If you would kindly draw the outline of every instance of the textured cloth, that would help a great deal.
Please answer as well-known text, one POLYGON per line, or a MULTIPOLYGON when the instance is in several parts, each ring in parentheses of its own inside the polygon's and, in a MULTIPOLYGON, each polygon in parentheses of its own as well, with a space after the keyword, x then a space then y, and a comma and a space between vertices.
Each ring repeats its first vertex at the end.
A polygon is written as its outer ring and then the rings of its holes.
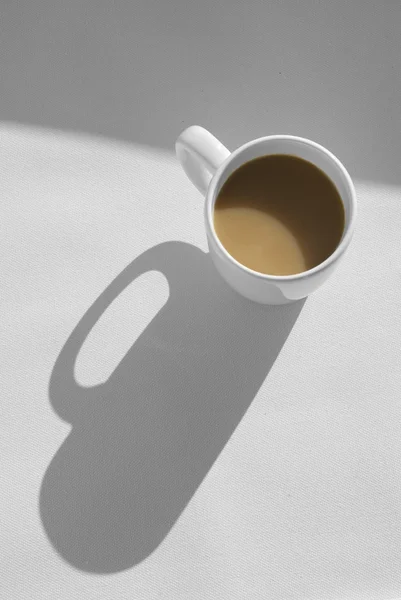
POLYGON ((205 2, 70 2, 36 0, 2 6, 0 124, 1 271, 0 374, 0 597, 18 600, 90 600, 356 598, 394 598, 401 595, 401 304, 400 47, 401 11, 399 2, 205 2), (332 279, 304 303, 266 309, 239 298, 217 276, 207 254, 201 196, 186 179, 172 152, 175 135, 192 122, 206 126, 230 148, 257 136, 280 132, 305 135, 331 148, 352 172, 359 200, 358 224, 352 246, 332 279))

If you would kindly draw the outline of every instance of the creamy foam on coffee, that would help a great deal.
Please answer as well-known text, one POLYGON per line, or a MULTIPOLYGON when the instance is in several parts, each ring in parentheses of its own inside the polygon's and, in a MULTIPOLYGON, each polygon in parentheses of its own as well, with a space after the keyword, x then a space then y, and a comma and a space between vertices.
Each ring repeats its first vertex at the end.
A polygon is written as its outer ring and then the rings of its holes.
POLYGON ((290 155, 267 155, 253 160, 240 166, 224 183, 217 198, 214 209, 214 222, 216 234, 227 251, 239 262, 249 268, 264 274, 277 275, 291 275, 311 269, 329 257, 339 244, 344 228, 344 208, 339 194, 334 184, 320 169, 307 161, 290 155))

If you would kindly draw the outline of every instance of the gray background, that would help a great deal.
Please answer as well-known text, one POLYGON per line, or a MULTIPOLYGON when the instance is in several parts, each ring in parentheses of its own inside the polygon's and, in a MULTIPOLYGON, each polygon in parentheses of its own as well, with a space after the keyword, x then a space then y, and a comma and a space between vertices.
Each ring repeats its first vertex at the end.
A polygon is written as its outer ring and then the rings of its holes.
POLYGON ((254 137, 271 133, 290 133, 313 137, 339 154, 355 176, 364 178, 399 183, 400 125, 399 95, 401 6, 398 0, 374 1, 335 1, 303 0, 291 2, 256 0, 247 1, 119 0, 112 2, 101 0, 34 0, 3 3, 1 11, 1 119, 104 136, 171 150, 177 134, 182 128, 195 122, 209 128, 233 148, 254 137))

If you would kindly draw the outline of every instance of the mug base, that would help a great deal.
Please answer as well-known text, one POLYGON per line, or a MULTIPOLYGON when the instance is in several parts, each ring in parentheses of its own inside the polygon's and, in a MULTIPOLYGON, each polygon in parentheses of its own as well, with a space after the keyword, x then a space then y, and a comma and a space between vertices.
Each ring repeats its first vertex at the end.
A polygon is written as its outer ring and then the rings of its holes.
POLYGON ((254 280, 250 277, 239 277, 233 268, 225 261, 216 254, 211 252, 212 261, 223 280, 236 292, 243 297, 255 303, 266 305, 284 305, 293 303, 299 300, 298 298, 290 299, 285 296, 277 285, 264 281, 260 286, 260 281, 254 280))

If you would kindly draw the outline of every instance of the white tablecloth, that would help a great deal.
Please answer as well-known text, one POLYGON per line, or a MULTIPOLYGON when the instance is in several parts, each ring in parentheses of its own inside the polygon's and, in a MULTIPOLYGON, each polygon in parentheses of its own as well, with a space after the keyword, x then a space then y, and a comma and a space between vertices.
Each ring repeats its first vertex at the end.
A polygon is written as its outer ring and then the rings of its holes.
POLYGON ((102 1, 23 0, 2 5, 0 47, 0 253, 1 259, 0 392, 0 597, 19 600, 184 599, 394 598, 401 595, 401 285, 400 56, 401 6, 399 2, 265 2, 102 1), (266 308, 249 303, 231 292, 215 273, 208 257, 202 217, 202 198, 186 179, 172 153, 174 138, 184 126, 195 123, 207 126, 231 148, 253 137, 278 132, 305 135, 328 146, 345 162, 355 180, 359 201, 358 229, 348 255, 331 280, 305 303, 266 308))

